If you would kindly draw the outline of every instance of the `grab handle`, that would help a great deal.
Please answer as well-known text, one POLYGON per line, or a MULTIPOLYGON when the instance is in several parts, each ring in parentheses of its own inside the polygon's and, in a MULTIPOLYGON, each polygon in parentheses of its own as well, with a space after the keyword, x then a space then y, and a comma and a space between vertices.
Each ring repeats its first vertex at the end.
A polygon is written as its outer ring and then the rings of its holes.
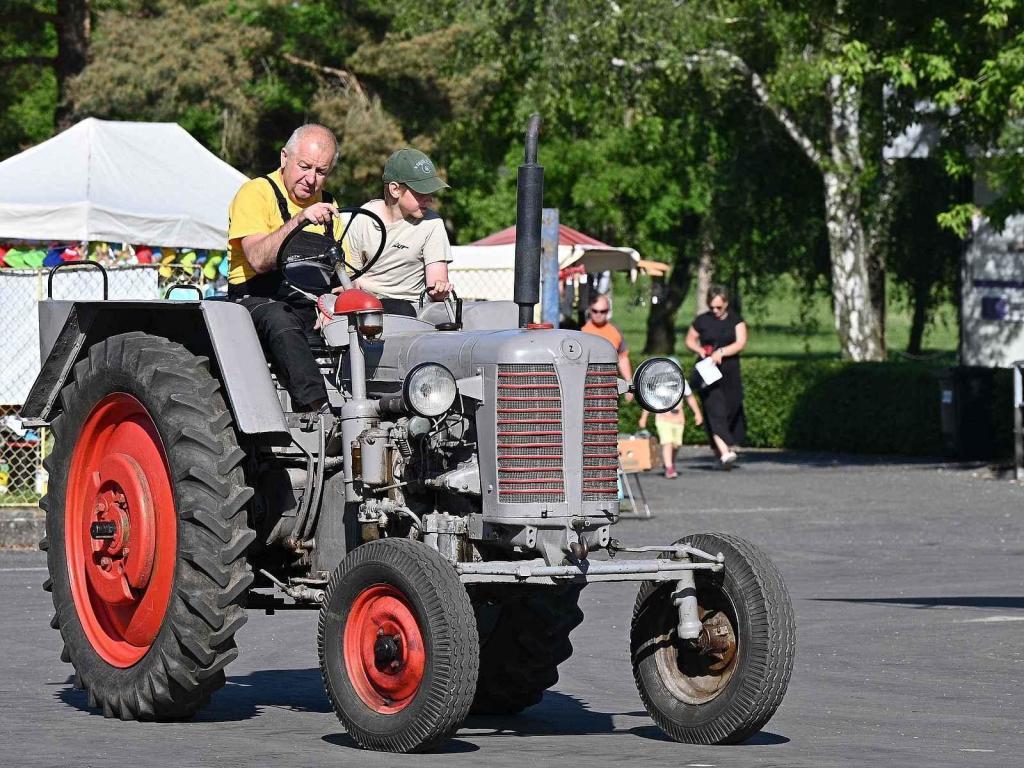
POLYGON ((108 279, 106 270, 100 263, 90 260, 79 260, 60 263, 52 268, 49 272, 47 287, 47 299, 52 299, 52 290, 54 275, 61 269, 68 267, 84 266, 87 265, 97 268, 100 272, 102 277, 103 295, 103 301, 108 300, 108 279))

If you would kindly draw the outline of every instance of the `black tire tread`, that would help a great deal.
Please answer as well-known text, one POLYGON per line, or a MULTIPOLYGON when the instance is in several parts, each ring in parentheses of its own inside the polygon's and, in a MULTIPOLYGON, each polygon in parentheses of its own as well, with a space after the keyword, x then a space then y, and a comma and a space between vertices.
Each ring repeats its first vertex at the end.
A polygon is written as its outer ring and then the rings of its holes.
POLYGON ((500 590, 496 596, 500 603, 501 614, 486 638, 481 635, 480 673, 471 713, 481 715, 498 715, 515 714, 540 702, 544 692, 557 683, 559 665, 571 657, 573 649, 569 636, 572 631, 583 622, 584 615, 578 604, 581 586, 542 586, 526 585, 500 590))
MULTIPOLYGON (((762 729, 781 705, 792 673, 796 644, 795 617, 789 595, 777 566, 758 548, 747 540, 726 533, 706 533, 687 536, 679 541, 713 554, 729 547, 739 556, 738 560, 727 556, 726 563, 742 593, 761 595, 758 605, 748 607, 753 634, 763 637, 752 649, 751 662, 739 683, 733 706, 718 720, 695 729, 685 728, 665 717, 652 700, 642 680, 639 666, 635 660, 636 647, 634 643, 634 678, 646 708, 660 728, 677 741, 706 744, 734 744, 743 742, 762 729)), ((633 622, 635 626, 650 596, 662 586, 655 582, 645 582, 640 589, 633 611, 633 622)))
POLYGON ((181 719, 195 714, 224 682, 223 668, 238 654, 233 635, 246 619, 244 601, 253 577, 244 553, 254 536, 242 511, 253 493, 245 484, 242 468, 243 459, 218 382, 211 377, 207 360, 164 338, 133 331, 95 343, 75 366, 73 378, 60 391, 61 412, 51 423, 56 445, 48 460, 52 491, 46 498, 49 573, 63 573, 63 490, 53 490, 69 467, 77 426, 92 404, 84 402, 102 378, 117 373, 139 391, 131 393, 146 404, 158 426, 171 469, 178 517, 178 559, 173 590, 165 621, 149 653, 129 670, 109 666, 93 651, 83 633, 68 588, 53 591, 57 623, 91 707, 100 708, 107 717, 148 720, 181 719))
POLYGON ((332 574, 320 614, 318 628, 318 653, 326 692, 337 715, 352 737, 364 748, 401 753, 429 751, 450 738, 468 715, 475 691, 478 671, 477 628, 469 597, 451 565, 438 553, 420 542, 407 539, 391 538, 369 542, 355 549, 332 574), (329 611, 333 593, 342 587, 347 577, 363 566, 379 564, 403 574, 412 582, 425 604, 425 624, 437 620, 451 631, 449 635, 434 637, 434 655, 429 661, 437 666, 423 678, 431 681, 430 688, 417 694, 416 704, 423 697, 425 705, 405 730, 390 733, 372 732, 361 727, 346 709, 345 702, 331 684, 325 643, 330 632, 340 637, 344 627, 335 626, 329 611))

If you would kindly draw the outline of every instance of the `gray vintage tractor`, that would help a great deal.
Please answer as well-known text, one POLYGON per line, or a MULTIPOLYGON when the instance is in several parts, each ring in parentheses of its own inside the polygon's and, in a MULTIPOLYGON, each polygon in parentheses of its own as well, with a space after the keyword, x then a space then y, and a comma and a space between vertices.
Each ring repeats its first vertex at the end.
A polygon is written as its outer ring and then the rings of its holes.
POLYGON ((730 534, 691 534, 670 542, 629 547, 611 536, 619 516, 617 433, 619 396, 631 390, 644 409, 659 412, 675 407, 683 393, 682 373, 671 360, 655 358, 640 364, 631 385, 616 376, 616 353, 603 338, 532 324, 539 288, 541 168, 536 162, 537 121, 527 133, 526 162, 520 169, 515 301, 431 303, 414 318, 384 314, 378 299, 351 286, 339 243, 307 233, 284 243, 278 260, 289 284, 319 302, 323 345, 316 350, 330 394, 330 408, 312 415, 295 413, 264 356, 247 310, 228 301, 41 301, 42 369, 23 410, 27 422, 52 428, 45 540, 55 617, 76 682, 105 716, 141 720, 185 718, 197 712, 222 684, 248 609, 319 609, 319 658, 326 691, 345 728, 362 747, 402 752, 427 750, 449 738, 471 712, 512 715, 538 702, 572 651, 569 634, 582 621, 579 594, 592 581, 638 581, 629 652, 640 697, 656 723, 674 740, 704 744, 742 742, 764 726, 782 701, 794 663, 795 629, 791 602, 777 568, 755 546, 730 534), (343 284, 337 296, 327 291, 333 271, 343 284))

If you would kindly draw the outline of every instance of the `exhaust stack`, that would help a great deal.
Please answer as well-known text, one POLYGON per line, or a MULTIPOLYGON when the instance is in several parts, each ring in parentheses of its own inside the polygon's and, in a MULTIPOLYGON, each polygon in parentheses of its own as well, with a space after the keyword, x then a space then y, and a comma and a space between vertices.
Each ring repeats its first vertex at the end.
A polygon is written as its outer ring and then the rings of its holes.
POLYGON ((525 162, 518 168, 514 300, 519 306, 519 326, 524 327, 533 321, 535 305, 540 301, 541 230, 543 197, 543 166, 537 164, 537 146, 541 119, 538 113, 530 117, 526 133, 525 162))

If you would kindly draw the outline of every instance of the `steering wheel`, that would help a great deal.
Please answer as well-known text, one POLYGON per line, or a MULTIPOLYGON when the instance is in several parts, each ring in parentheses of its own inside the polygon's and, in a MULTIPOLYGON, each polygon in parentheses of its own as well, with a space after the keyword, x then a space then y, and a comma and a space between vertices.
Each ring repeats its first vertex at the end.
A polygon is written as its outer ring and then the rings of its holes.
POLYGON ((339 212, 350 216, 339 238, 334 238, 333 220, 329 220, 325 227, 327 235, 306 231, 315 222, 305 221, 286 235, 279 248, 276 258, 276 265, 284 280, 290 287, 315 300, 315 293, 331 290, 331 277, 337 274, 344 284, 365 274, 378 260, 386 245, 385 225, 377 215, 363 208, 353 207, 342 207, 339 212), (346 260, 342 244, 357 215, 367 215, 374 223, 380 234, 380 241, 376 252, 358 269, 346 260), (352 275, 347 277, 346 268, 352 271, 352 275))

